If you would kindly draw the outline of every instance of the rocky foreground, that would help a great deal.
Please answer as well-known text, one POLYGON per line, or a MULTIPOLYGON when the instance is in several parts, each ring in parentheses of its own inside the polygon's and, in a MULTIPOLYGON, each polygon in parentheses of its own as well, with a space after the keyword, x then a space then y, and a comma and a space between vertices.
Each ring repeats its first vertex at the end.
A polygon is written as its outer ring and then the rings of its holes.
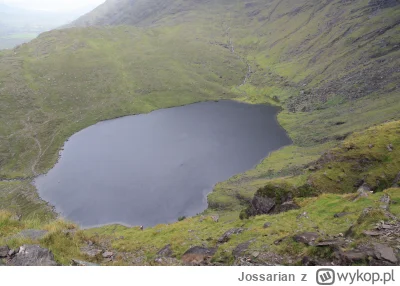
MULTIPOLYGON (((379 198, 380 208, 386 216, 370 228, 362 231, 362 240, 358 239, 356 233, 360 223, 367 218, 374 216, 375 208, 369 207, 363 209, 355 224, 351 225, 346 232, 335 235, 326 234, 315 226, 315 231, 298 233, 291 236, 284 236, 272 242, 276 246, 293 247, 297 245, 314 248, 313 252, 303 253, 290 252, 282 253, 265 248, 261 250, 252 250, 250 246, 258 240, 257 237, 236 245, 231 252, 233 259, 230 265, 263 265, 267 266, 282 265, 302 265, 306 266, 325 265, 380 265, 391 266, 400 265, 400 219, 390 212, 390 204, 398 204, 398 201, 392 201, 389 195, 384 194, 379 198)), ((191 247, 181 255, 177 255, 171 243, 158 250, 150 262, 146 260, 141 249, 135 252, 120 251, 122 249, 112 249, 109 238, 90 237, 98 240, 94 241, 86 237, 82 238, 82 243, 79 249, 79 259, 73 258, 66 263, 58 263, 51 250, 34 244, 25 244, 15 248, 0 245, 0 266, 46 266, 69 265, 81 266, 114 265, 124 260, 129 261, 128 265, 205 265, 209 266, 226 265, 227 261, 215 259, 219 248, 241 235, 245 234, 250 229, 243 227, 228 230, 215 240, 215 247, 206 247, 205 244, 191 247)), ((49 231, 29 229, 7 238, 13 244, 12 240, 19 239, 43 242, 52 235, 49 231)), ((350 216, 352 212, 341 212, 334 215, 332 221, 350 216)), ((303 212, 295 218, 299 221, 311 220, 308 213, 303 212)), ((67 236, 78 236, 79 230, 62 231, 67 236)), ((215 216, 209 218, 202 216, 203 221, 208 219, 214 223, 223 226, 215 216)), ((272 227, 271 222, 265 222, 262 229, 268 229, 272 227)), ((118 239, 125 240, 124 236, 118 239)), ((138 232, 144 232, 139 228, 138 232)))

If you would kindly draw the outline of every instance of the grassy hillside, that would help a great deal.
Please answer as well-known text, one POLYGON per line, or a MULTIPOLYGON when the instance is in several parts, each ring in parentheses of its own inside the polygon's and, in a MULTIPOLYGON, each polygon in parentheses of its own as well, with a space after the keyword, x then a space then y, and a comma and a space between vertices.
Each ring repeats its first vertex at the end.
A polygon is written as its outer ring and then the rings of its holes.
MULTIPOLYGON (((342 161, 319 171, 318 158, 328 150, 341 153, 339 144, 351 134, 377 124, 400 119, 400 3, 396 0, 317 1, 313 0, 228 1, 138 0, 109 0, 97 9, 74 22, 67 29, 48 32, 12 51, 0 51, 0 208, 7 208, 28 218, 52 218, 51 208, 37 198, 29 183, 34 176, 45 172, 53 166, 64 141, 74 133, 101 120, 132 114, 145 113, 156 109, 207 100, 232 99, 252 103, 266 103, 283 107, 277 119, 288 132, 294 144, 273 153, 254 169, 218 184, 209 198, 209 208, 206 213, 218 213, 229 221, 228 226, 241 225, 237 215, 249 204, 256 192, 274 182, 297 189, 308 181, 314 190, 335 194, 320 196, 325 199, 343 203, 348 197, 342 194, 354 192, 353 181, 365 175, 371 183, 383 173, 388 183, 399 170, 398 162, 367 150, 371 140, 368 136, 357 139, 356 146, 361 146, 364 153, 352 155, 370 158, 375 165, 372 176, 361 171, 348 178, 343 176, 349 169, 341 170, 342 161), (318 171, 306 171, 313 165, 318 171)), ((184 239, 179 226, 195 226, 198 218, 193 218, 180 224, 166 227, 184 239)), ((398 147, 398 131, 386 127, 382 134, 390 133, 392 144, 398 147)), ((146 241, 158 228, 138 234, 146 241)), ((151 248, 150 253, 169 239, 167 235, 151 248)), ((352 161, 346 156, 344 168, 353 169, 352 161)), ((292 219, 293 214, 282 214, 282 219, 292 219)), ((389 186, 380 184, 376 189, 380 191, 389 186)), ((381 151, 387 147, 377 142, 381 151)), ((249 224, 262 219, 254 217, 249 224)), ((365 206, 360 202, 359 211, 365 206)))
MULTIPOLYGON (((315 193, 311 196, 303 197, 296 197, 295 202, 302 208, 278 214, 257 216, 242 220, 238 219, 239 211, 221 211, 209 210, 203 214, 168 225, 159 225, 142 231, 137 227, 130 228, 118 225, 108 226, 94 229, 82 230, 72 223, 61 221, 44 222, 35 218, 18 220, 9 212, 0 212, 0 245, 7 243, 12 249, 24 243, 37 243, 52 250, 59 263, 69 265, 73 259, 85 260, 106 265, 176 265, 185 264, 184 253, 193 246, 199 246, 218 249, 209 261, 199 263, 210 265, 271 265, 280 264, 297 265, 306 263, 305 257, 319 264, 344 263, 340 257, 356 250, 361 253, 376 243, 383 243, 395 248, 398 243, 396 239, 396 231, 393 235, 390 230, 400 227, 398 219, 400 212, 400 190, 394 181, 393 170, 399 170, 400 166, 399 145, 400 120, 371 128, 366 131, 354 134, 337 147, 332 149, 324 156, 317 161, 314 171, 306 171, 306 176, 272 180, 267 183, 271 185, 304 181, 307 177, 321 193, 315 193), (352 192, 354 186, 348 187, 355 178, 363 178, 374 187, 376 177, 386 183, 378 185, 375 194, 360 197, 352 192), (17 235, 21 230, 32 228, 46 230, 48 234, 38 239, 22 238, 17 235), (318 237, 312 245, 296 240, 295 236, 305 232, 315 233, 318 237), (101 251, 112 251, 114 260, 107 260, 102 257, 101 251), (226 232, 233 229, 240 229, 239 233, 233 234, 227 238, 221 239, 226 232), (88 256, 88 250, 99 250, 96 256, 88 256), (390 144, 398 147, 390 153, 386 146, 390 144), (161 255, 159 251, 168 245, 169 251, 161 255), (379 228, 383 221, 389 231, 379 228), (353 167, 364 161, 362 169, 353 167), (336 177, 344 176, 340 183, 336 183, 336 177), (345 166, 351 167, 343 174, 341 170, 345 166), (376 233, 371 237, 368 232, 376 233), (368 137, 368 146, 364 137, 368 137)), ((350 263, 356 265, 373 263, 377 258, 371 254, 350 263)))

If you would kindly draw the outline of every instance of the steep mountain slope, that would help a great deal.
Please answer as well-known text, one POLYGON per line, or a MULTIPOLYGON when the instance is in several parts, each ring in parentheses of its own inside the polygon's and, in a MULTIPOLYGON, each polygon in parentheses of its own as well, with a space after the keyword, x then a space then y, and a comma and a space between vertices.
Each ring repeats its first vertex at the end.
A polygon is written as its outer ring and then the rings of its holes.
MULTIPOLYGON (((110 0, 92 12, 75 21, 66 29, 45 33, 30 43, 13 50, 0 52, 0 179, 0 205, 29 217, 50 217, 48 207, 39 200, 28 183, 33 176, 47 171, 55 162, 63 142, 75 132, 100 120, 205 100, 232 99, 253 103, 268 103, 283 107, 278 119, 294 141, 293 145, 273 153, 254 169, 218 185, 209 197, 209 209, 206 214, 218 213, 222 221, 236 219, 233 224, 242 224, 237 221, 240 211, 250 206, 253 199, 267 186, 279 184, 277 191, 296 188, 305 185, 308 192, 310 184, 317 190, 311 195, 319 195, 321 185, 330 185, 326 192, 341 189, 343 193, 357 191, 351 185, 356 177, 366 175, 357 171, 349 180, 339 178, 341 171, 328 169, 309 175, 307 168, 314 165, 324 152, 336 146, 352 133, 386 121, 400 119, 400 0, 324 0, 215 1, 199 0, 110 0), (13 182, 4 180, 19 179, 13 182)), ((383 174, 391 181, 399 166, 395 158, 384 156, 377 161, 385 167, 394 169, 383 174)), ((376 168, 371 180, 381 176, 381 170, 376 168)), ((252 224, 260 218, 251 218, 245 223, 252 224)), ((357 207, 366 207, 370 202, 363 202, 357 207)), ((396 139, 398 131, 390 129, 396 139)), ((365 141, 362 148, 373 143, 365 141)), ((148 251, 155 252, 156 244, 148 251)), ((368 157, 365 151, 360 158, 368 157)), ((396 140, 391 143, 398 148, 396 140)), ((246 235, 241 238, 252 239, 246 235)), ((142 241, 137 247, 143 247, 142 241)))

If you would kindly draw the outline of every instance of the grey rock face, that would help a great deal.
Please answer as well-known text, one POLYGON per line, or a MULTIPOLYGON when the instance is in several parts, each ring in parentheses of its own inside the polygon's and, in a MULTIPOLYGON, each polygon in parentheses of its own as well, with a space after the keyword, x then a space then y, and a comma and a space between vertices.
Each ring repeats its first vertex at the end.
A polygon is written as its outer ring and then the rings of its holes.
POLYGON ((274 198, 265 197, 259 196, 255 196, 252 201, 252 206, 254 211, 253 211, 252 215, 263 214, 267 214, 271 212, 275 206, 276 204, 276 199, 274 198))
POLYGON ((243 232, 245 230, 242 228, 234 228, 225 232, 218 240, 219 243, 224 243, 229 241, 232 235, 237 234, 239 234, 243 232))
POLYGON ((99 249, 82 249, 82 252, 88 256, 92 258, 98 256, 96 255, 100 255, 103 251, 99 249))
POLYGON ((10 260, 9 265, 16 266, 58 266, 51 251, 47 249, 42 248, 37 245, 24 245, 20 247, 19 252, 10 260))
POLYGON ((294 236, 293 238, 296 242, 300 242, 309 245, 314 245, 315 240, 319 237, 319 234, 314 232, 306 232, 294 236))
POLYGON ((353 200, 355 201, 359 199, 364 197, 368 197, 372 192, 372 190, 370 186, 368 184, 364 183, 361 187, 358 188, 357 193, 358 194, 356 198, 353 200))
POLYGON ((105 252, 102 254, 103 258, 111 258, 115 255, 114 254, 113 252, 107 252, 109 251, 105 252))
POLYGON ((390 247, 385 245, 380 244, 376 244, 375 247, 374 255, 375 255, 377 259, 381 259, 386 260, 392 263, 397 263, 398 261, 398 260, 393 249, 393 248, 390 247))
POLYGON ((8 246, 1 246, 0 249, 0 258, 5 258, 7 257, 10 250, 8 246))

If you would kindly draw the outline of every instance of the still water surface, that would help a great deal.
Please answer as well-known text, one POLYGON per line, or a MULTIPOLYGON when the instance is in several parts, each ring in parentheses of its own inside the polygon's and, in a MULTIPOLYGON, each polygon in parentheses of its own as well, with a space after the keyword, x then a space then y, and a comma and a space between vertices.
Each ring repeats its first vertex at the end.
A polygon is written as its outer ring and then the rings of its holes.
POLYGON ((175 108, 159 110, 148 114, 132 116, 101 122, 75 134, 66 142, 60 160, 48 174, 38 177, 34 182, 42 198, 55 206, 57 211, 64 217, 87 227, 114 223, 149 226, 176 221, 178 217, 195 215, 207 208, 206 196, 217 182, 223 181, 238 173, 251 169, 272 151, 292 142, 276 121, 277 108, 264 105, 250 105, 229 101, 199 103, 175 108))

